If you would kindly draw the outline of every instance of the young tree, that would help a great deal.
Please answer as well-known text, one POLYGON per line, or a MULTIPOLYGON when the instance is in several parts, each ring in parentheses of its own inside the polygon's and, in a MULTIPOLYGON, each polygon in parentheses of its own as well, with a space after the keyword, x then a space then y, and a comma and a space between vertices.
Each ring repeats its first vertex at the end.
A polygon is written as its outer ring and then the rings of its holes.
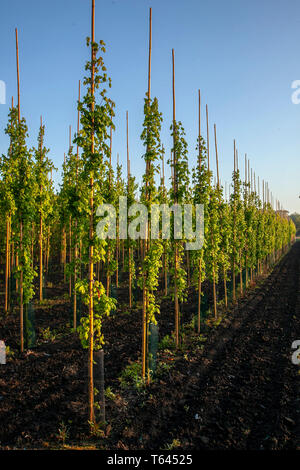
POLYGON ((54 168, 52 162, 47 156, 49 150, 44 145, 45 126, 43 125, 41 117, 41 122, 38 139, 38 146, 33 151, 35 159, 34 170, 34 174, 37 187, 36 203, 37 207, 39 228, 39 301, 43 300, 43 278, 44 274, 43 259, 43 251, 45 235, 44 232, 45 223, 49 216, 53 210, 53 201, 51 197, 51 188, 52 184, 48 176, 50 171, 54 168))
POLYGON ((82 150, 81 154, 83 169, 81 173, 82 186, 88 181, 87 196, 82 195, 81 202, 81 211, 89 220, 89 233, 88 244, 89 248, 88 263, 88 281, 82 280, 77 283, 77 287, 88 307, 88 317, 82 317, 79 331, 83 344, 89 351, 88 367, 89 379, 88 385, 89 405, 89 422, 95 422, 94 407, 94 393, 93 360, 94 349, 101 349, 104 341, 102 330, 102 320, 104 316, 109 314, 114 307, 114 300, 108 297, 102 284, 95 280, 94 269, 95 262, 105 259, 105 252, 106 242, 97 238, 95 234, 95 217, 97 207, 103 203, 103 182, 106 164, 109 157, 109 147, 107 143, 109 129, 115 127, 112 122, 114 103, 107 96, 105 86, 106 82, 111 87, 111 81, 107 74, 103 58, 99 55, 99 51, 105 53, 105 43, 101 40, 99 44, 95 42, 95 0, 92 0, 92 37, 87 39, 87 45, 91 47, 91 60, 87 62, 85 69, 91 74, 84 79, 84 83, 88 88, 82 102, 77 105, 81 116, 81 129, 75 141, 82 150), (97 103, 95 96, 95 91, 99 91, 101 102, 97 103))

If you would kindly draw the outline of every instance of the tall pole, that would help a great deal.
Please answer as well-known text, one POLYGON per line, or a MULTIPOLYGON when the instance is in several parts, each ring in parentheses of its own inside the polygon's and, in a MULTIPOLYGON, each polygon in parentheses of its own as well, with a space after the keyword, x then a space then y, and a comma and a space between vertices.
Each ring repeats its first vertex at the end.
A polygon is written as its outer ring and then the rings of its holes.
MULTIPOLYGON (((39 244, 39 263, 40 267, 39 278, 39 300, 42 301, 43 297, 43 288, 42 290, 43 284, 43 226, 42 213, 42 209, 40 206, 40 223, 39 244)), ((43 153, 43 142, 42 129, 43 125, 42 116, 41 117, 40 122, 41 138, 40 147, 41 161, 43 157, 42 151, 43 153)), ((40 189, 40 195, 42 192, 42 186, 40 186, 39 191, 40 189)))
MULTIPOLYGON (((128 120, 128 111, 126 111, 126 128, 127 148, 127 177, 128 193, 130 189, 130 167, 129 146, 129 141, 128 120)), ((128 246, 129 266, 129 308, 133 307, 132 306, 132 282, 131 261, 131 249, 130 242, 129 240, 128 246)))
MULTIPOLYGON (((174 201, 176 205, 178 201, 177 198, 177 173, 176 169, 177 163, 176 146, 177 142, 176 127, 176 111, 175 88, 175 56, 174 49, 172 49, 172 87, 173 109, 173 164, 174 186, 174 201)), ((175 262, 174 271, 174 290, 175 312, 175 343, 177 348, 179 345, 179 303, 178 298, 177 275, 178 251, 177 241, 175 239, 174 243, 175 247, 175 255, 174 264, 175 262)))
POLYGON ((19 54, 18 35, 18 31, 16 27, 15 31, 16 37, 16 52, 17 70, 17 87, 18 105, 18 120, 20 124, 20 82, 19 63, 19 54))
POLYGON ((233 221, 233 267, 232 271, 233 281, 233 302, 237 301, 236 300, 236 292, 235 271, 235 261, 236 251, 235 253, 236 245, 236 143, 234 138, 234 185, 233 190, 234 194, 233 221))
POLYGON ((198 163, 199 165, 199 173, 201 170, 201 97, 200 88, 198 91, 198 131, 199 149, 199 154, 198 159, 199 159, 198 163))
MULTIPOLYGON (((94 176, 92 171, 90 178, 90 221, 89 238, 90 242, 89 253, 89 360, 88 365, 89 385, 88 389, 89 397, 89 418, 90 422, 95 422, 94 409, 94 389, 93 366, 94 336, 94 323, 93 300, 94 269, 93 260, 93 256, 94 252, 93 241, 94 232, 93 227, 94 195, 94 176)), ((95 0, 92 0, 91 36, 91 97, 92 95, 91 104, 91 110, 92 116, 94 115, 95 105, 94 99, 95 91, 95 51, 94 47, 95 37, 95 0)), ((95 150, 95 139, 94 118, 92 118, 91 141, 91 153, 94 154, 95 150)))
MULTIPOLYGON (((202 262, 203 250, 201 250, 201 254, 199 258, 199 266, 198 287, 198 315, 197 324, 198 334, 200 334, 201 326, 201 305, 202 283, 201 275, 202 269, 202 262)), ((199 88, 198 93, 198 135, 199 147, 198 151, 199 151, 198 157, 199 173, 199 178, 201 174, 201 93, 199 88)))
POLYGON ((218 155, 217 139, 216 124, 214 124, 214 130, 215 146, 216 160, 217 178, 217 182, 218 190, 220 187, 219 172, 218 155))
MULTIPOLYGON (((147 357, 148 341, 148 318, 147 311, 149 300, 148 291, 146 287, 146 274, 144 274, 143 279, 143 298, 142 321, 142 375, 144 382, 148 373, 148 361, 147 357)), ((152 8, 150 8, 149 13, 149 36, 148 59, 148 89, 147 91, 148 105, 150 108, 151 94, 151 68, 152 46, 152 8)), ((149 197, 149 186, 148 177, 151 167, 151 163, 147 157, 146 164, 146 174, 145 195, 147 201, 149 197)), ((150 231, 149 218, 147 221, 146 235, 144 243, 144 256, 145 256, 150 246, 150 231)), ((148 145, 147 147, 147 154, 149 151, 148 145)), ((147 379, 150 380, 149 374, 147 379)))
MULTIPOLYGON (((23 303, 23 267, 21 264, 20 279, 20 348, 22 353, 24 350, 24 326, 23 303)), ((20 125, 21 118, 20 115, 20 83, 19 60, 19 51, 18 36, 18 32, 17 27, 15 31, 16 37, 16 51, 17 73, 17 84, 18 106, 18 124, 20 125)), ((20 214, 20 251, 22 254, 23 248, 23 227, 22 214, 20 214)))
MULTIPOLYGON (((247 184, 247 154, 245 154, 245 185, 247 184)), ((246 193, 247 191, 247 186, 245 186, 245 191, 246 193)))
MULTIPOLYGON (((77 326, 77 299, 76 288, 75 288, 77 280, 77 268, 78 248, 77 231, 78 221, 76 217, 75 224, 75 239, 74 256, 75 260, 74 269, 74 282, 73 305, 73 328, 76 332, 77 326)), ((77 187, 78 173, 79 150, 79 145, 77 143, 76 164, 76 185, 77 187)), ((79 135, 80 127, 80 112, 78 108, 77 117, 77 136, 79 135)), ((79 79, 78 96, 78 102, 80 102, 81 94, 81 83, 79 79)))
POLYGON ((208 106, 206 103, 206 118, 207 136, 207 163, 208 171, 210 171, 210 160, 209 143, 209 125, 208 110, 208 106))
POLYGON ((172 49, 172 87, 173 109, 173 170, 174 188, 175 202, 177 202, 177 180, 176 163, 177 165, 176 156, 176 152, 175 148, 176 144, 176 109, 175 88, 175 56, 174 49, 172 49))

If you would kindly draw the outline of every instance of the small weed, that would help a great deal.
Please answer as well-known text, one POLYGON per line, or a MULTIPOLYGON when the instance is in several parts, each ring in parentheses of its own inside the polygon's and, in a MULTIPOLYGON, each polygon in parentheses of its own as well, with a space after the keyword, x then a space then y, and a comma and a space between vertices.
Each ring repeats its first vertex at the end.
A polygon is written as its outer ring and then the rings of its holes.
POLYGON ((161 341, 158 346, 159 349, 162 350, 170 350, 175 349, 175 342, 173 337, 168 335, 166 335, 161 341))
POLYGON ((90 431, 90 435, 97 438, 101 438, 105 437, 105 433, 103 429, 102 428, 102 423, 93 422, 89 421, 90 431))
POLYGON ((41 334, 44 341, 49 341, 53 342, 56 338, 56 335, 53 331, 52 333, 49 326, 48 328, 42 329, 41 330, 41 334))
POLYGON ((131 364, 130 364, 123 370, 121 375, 119 378, 120 384, 122 388, 128 388, 133 386, 134 388, 139 389, 143 388, 144 384, 144 382, 142 378, 142 368, 141 363, 135 362, 131 364))
POLYGON ((64 445, 67 438, 68 438, 69 434, 69 429, 67 425, 62 421, 58 430, 57 439, 61 441, 63 444, 64 445))
POLYGON ((116 398, 116 396, 112 391, 110 387, 107 387, 105 391, 105 396, 106 398, 112 400, 113 402, 116 398))
POLYGON ((175 449, 179 447, 181 447, 181 442, 177 439, 173 439, 172 443, 167 445, 165 450, 171 450, 175 449))
POLYGON ((11 357, 11 359, 14 355, 15 354, 13 350, 11 350, 9 346, 6 346, 6 355, 7 357, 11 357))

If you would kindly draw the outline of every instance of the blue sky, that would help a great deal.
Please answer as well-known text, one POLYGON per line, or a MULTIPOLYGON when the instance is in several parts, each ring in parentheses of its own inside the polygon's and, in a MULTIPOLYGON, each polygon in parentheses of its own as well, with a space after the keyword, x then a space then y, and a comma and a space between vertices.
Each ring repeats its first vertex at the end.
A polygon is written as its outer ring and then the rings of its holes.
MULTIPOLYGON (((205 107, 208 102, 209 109, 212 165, 214 170, 213 123, 217 124, 221 182, 230 181, 233 162, 233 141, 235 137, 241 159, 246 152, 257 175, 268 181, 273 193, 289 211, 300 211, 300 106, 292 103, 292 82, 300 78, 300 4, 295 0, 227 0, 185 0, 96 0, 96 40, 104 39, 107 46, 105 62, 112 80, 111 98, 116 102, 116 131, 113 136, 113 162, 119 152, 121 162, 126 165, 126 109, 129 113, 129 128, 131 167, 133 173, 139 180, 144 170, 143 149, 140 140, 143 118, 143 100, 147 88, 148 20, 150 5, 153 13, 152 96, 157 96, 163 117, 162 139, 168 157, 171 146, 169 127, 172 119, 171 50, 175 48, 176 86, 176 113, 186 130, 191 166, 195 163, 195 146, 197 135, 197 91, 200 87, 203 102, 202 121, 204 131, 205 107)), ((50 155, 59 170, 54 179, 59 182, 64 153, 68 147, 68 126, 76 127, 76 104, 78 89, 78 80, 83 78, 85 61, 90 56, 84 41, 90 33, 90 0, 54 0, 50 2, 11 0, 0 5, 0 80, 5 81, 7 88, 7 105, 0 105, 0 153, 6 153, 8 141, 4 133, 11 96, 16 97, 15 26, 19 31, 21 90, 21 112, 26 118, 29 129, 29 146, 35 145, 41 113, 46 127, 46 144, 50 149, 50 155)))

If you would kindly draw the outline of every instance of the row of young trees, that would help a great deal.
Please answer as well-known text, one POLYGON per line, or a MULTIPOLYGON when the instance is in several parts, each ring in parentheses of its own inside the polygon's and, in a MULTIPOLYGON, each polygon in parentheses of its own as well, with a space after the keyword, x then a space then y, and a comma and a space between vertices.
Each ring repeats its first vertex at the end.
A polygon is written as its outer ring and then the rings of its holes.
POLYGON ((18 102, 16 107, 13 101, 10 109, 8 122, 5 132, 9 137, 10 144, 7 155, 2 155, 0 162, 0 168, 1 178, 0 182, 1 208, 5 225, 5 237, 6 241, 5 254, 5 292, 4 311, 8 312, 10 305, 10 284, 13 278, 20 296, 20 349, 24 351, 24 306, 26 310, 34 294, 33 279, 39 274, 39 297, 42 301, 44 266, 48 268, 50 244, 50 220, 53 209, 54 191, 51 174, 54 167, 51 161, 47 156, 49 150, 44 147, 44 141, 45 127, 42 122, 42 117, 36 148, 29 149, 26 143, 28 132, 25 118, 21 117, 18 42, 18 32, 16 28, 17 73, 18 93, 18 102), (39 249, 39 265, 37 271, 33 262, 33 252, 37 238, 39 249))
MULTIPOLYGON (((86 41, 92 55, 85 68, 86 74, 83 83, 86 93, 82 99, 79 87, 77 132, 72 142, 70 129, 69 151, 65 157, 60 190, 55 192, 52 181, 53 166, 44 143, 45 127, 41 121, 37 147, 29 150, 26 144, 28 130, 20 111, 19 72, 18 77, 18 107, 11 106, 6 132, 11 141, 7 154, 1 158, 0 175, 1 207, 5 222, 5 311, 9 311, 9 284, 13 272, 17 280, 16 290, 19 294, 21 351, 24 351, 23 320, 24 310, 34 295, 34 276, 39 278, 37 293, 40 301, 43 297, 43 281, 48 269, 49 257, 58 262, 58 248, 65 281, 68 285, 73 312, 73 330, 79 334, 83 347, 88 348, 89 396, 89 421, 94 422, 94 351, 103 352, 104 339, 102 329, 103 319, 116 309, 116 301, 112 294, 112 282, 118 288, 121 282, 128 287, 128 302, 131 309, 133 301, 133 289, 138 286, 142 294, 141 325, 142 379, 149 383, 151 376, 149 357, 149 327, 158 322, 162 295, 172 295, 174 303, 174 341, 177 348, 181 341, 181 305, 186 302, 189 289, 196 290, 198 298, 197 331, 201 332, 203 288, 205 283, 212 287, 213 307, 212 312, 214 319, 218 317, 218 291, 222 291, 225 307, 229 304, 228 285, 232 283, 232 302, 236 300, 255 279, 277 262, 294 238, 295 226, 282 212, 278 202, 275 209, 267 183, 258 184, 245 156, 245 174, 242 179, 235 141, 233 152, 232 194, 227 198, 220 180, 216 126, 214 126, 215 153, 217 173, 213 182, 209 141, 208 110, 206 106, 206 141, 201 132, 201 97, 198 91, 199 118, 195 168, 189 168, 189 153, 183 125, 176 117, 175 96, 175 54, 172 50, 173 88, 173 117, 170 129, 173 142, 171 157, 167 162, 172 170, 170 185, 165 182, 165 153, 160 136, 163 117, 158 105, 158 98, 151 98, 152 15, 150 8, 148 88, 144 101, 144 122, 141 137, 144 147, 145 170, 140 191, 130 169, 127 113, 127 179, 123 179, 119 159, 115 170, 112 164, 112 139, 114 127, 115 105, 108 95, 111 84, 104 62, 105 44, 95 42, 95 0, 92 0, 92 14, 91 37, 86 41), (169 239, 151 237, 151 212, 156 204, 164 204, 169 207, 186 204, 202 204, 204 208, 204 243, 201 249, 189 251, 185 249, 185 239, 178 239, 171 223, 171 235, 169 239), (117 218, 116 237, 103 240, 96 236, 99 209, 104 204, 113 204, 118 215, 120 197, 127 197, 127 206, 142 201, 148 210, 147 224, 141 230, 141 235, 148 235, 137 240, 124 235, 121 222, 117 218), (78 323, 78 299, 86 306, 78 323)), ((129 230, 136 214, 128 213, 129 230)))

